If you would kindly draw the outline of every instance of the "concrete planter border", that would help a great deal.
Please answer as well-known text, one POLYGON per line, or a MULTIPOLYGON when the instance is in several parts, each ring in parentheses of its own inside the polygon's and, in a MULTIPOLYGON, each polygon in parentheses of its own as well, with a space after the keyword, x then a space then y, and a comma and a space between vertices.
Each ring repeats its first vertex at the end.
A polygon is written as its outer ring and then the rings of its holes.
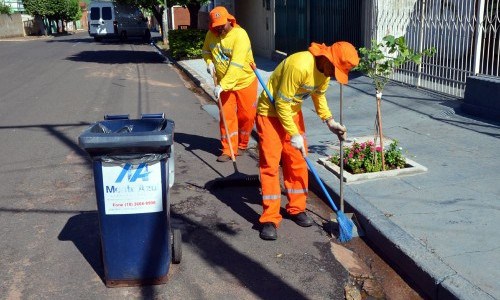
MULTIPOLYGON (((428 169, 424 166, 406 157, 405 156, 406 163, 406 167, 401 169, 397 169, 377 172, 370 173, 354 174, 347 172, 344 168, 344 182, 349 183, 359 183, 364 181, 378 179, 402 176, 419 174, 422 173, 427 172, 428 169)), ((322 165, 328 170, 333 173, 340 179, 340 167, 329 161, 327 157, 318 158, 318 162, 322 165)), ((356 141, 360 143, 365 142, 373 138, 369 136, 367 137, 363 137, 355 138, 356 141)), ((392 144, 392 140, 384 138, 384 145, 392 144)), ((354 141, 350 141, 345 143, 344 147, 350 147, 353 142, 354 141)))

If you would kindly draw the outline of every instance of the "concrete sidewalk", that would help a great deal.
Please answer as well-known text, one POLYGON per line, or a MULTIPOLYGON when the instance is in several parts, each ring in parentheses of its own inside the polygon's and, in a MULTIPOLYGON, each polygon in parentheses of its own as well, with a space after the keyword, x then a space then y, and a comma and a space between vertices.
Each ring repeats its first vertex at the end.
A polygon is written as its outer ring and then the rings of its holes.
MULTIPOLYGON (((426 172, 408 176, 399 176, 354 182, 345 184, 344 195, 347 212, 354 212, 365 236, 394 267, 412 281, 424 294, 433 299, 500 299, 500 237, 497 223, 500 219, 500 161, 499 157, 500 141, 500 123, 475 118, 461 113, 460 101, 402 86, 391 84, 385 88, 382 104, 383 128, 386 137, 398 140, 408 158, 427 168, 426 172)), ((360 137, 373 135, 376 106, 373 85, 368 77, 352 77, 343 91, 343 119, 349 133, 349 140, 360 137)), ((333 154, 338 147, 338 142, 315 114, 312 101, 305 101, 303 108, 310 154, 310 159, 316 162, 333 154)), ((211 95, 214 86, 202 59, 179 61, 177 64, 211 95)), ((317 170, 328 189, 338 196, 340 182, 335 175, 321 164, 316 163, 317 170)), ((334 117, 339 118, 339 84, 332 80, 327 96, 334 117)), ((276 65, 272 60, 255 57, 263 79, 267 80, 276 65)), ((212 106, 212 114, 217 115, 216 107, 212 106)))

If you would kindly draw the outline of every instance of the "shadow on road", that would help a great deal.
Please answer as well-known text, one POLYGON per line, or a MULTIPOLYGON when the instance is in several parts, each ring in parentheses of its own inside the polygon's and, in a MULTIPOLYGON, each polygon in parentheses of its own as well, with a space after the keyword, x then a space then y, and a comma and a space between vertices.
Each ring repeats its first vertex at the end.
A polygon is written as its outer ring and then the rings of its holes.
MULTIPOLYGON (((206 226, 181 215, 172 212, 171 217, 177 219, 175 223, 189 224, 189 232, 183 232, 183 243, 197 248, 203 258, 216 268, 222 268, 240 280, 243 286, 262 299, 307 299, 307 296, 285 282, 276 275, 268 271, 264 266, 236 250, 218 237, 206 226)), ((104 283, 104 267, 101 259, 100 248, 100 237, 98 221, 98 214, 95 210, 88 212, 82 212, 69 218, 66 224, 57 238, 62 241, 71 241, 104 283)), ((144 296, 159 296, 161 291, 149 286, 144 286, 140 288, 144 296)), ((217 226, 217 230, 228 232, 221 226, 217 226)), ((187 268, 190 262, 184 262, 187 268)), ((248 217, 250 214, 245 213, 248 217)))
POLYGON ((58 236, 59 241, 72 241, 75 246, 104 283, 104 268, 101 257, 100 248, 100 238, 98 220, 98 215, 97 211, 90 211, 88 212, 81 212, 78 214, 69 218, 66 224, 58 236))
POLYGON ((62 34, 49 36, 45 37, 47 43, 69 43, 73 44, 78 43, 85 43, 101 45, 112 44, 135 45, 147 45, 151 42, 146 42, 141 38, 128 38, 125 40, 118 38, 106 38, 99 40, 101 41, 96 41, 86 33, 80 32, 75 34, 62 34))
POLYGON ((127 50, 101 50, 97 51, 83 51, 67 58, 69 60, 79 62, 87 62, 107 64, 130 64, 128 63, 142 64, 153 63, 151 64, 163 63, 165 60, 165 58, 155 52, 151 51, 127 50))
POLYGON ((180 144, 184 147, 186 151, 192 152, 194 150, 201 150, 205 152, 210 153, 214 155, 220 155, 220 149, 221 145, 220 140, 213 138, 206 137, 202 136, 179 132, 175 132, 174 137, 174 141, 180 144))

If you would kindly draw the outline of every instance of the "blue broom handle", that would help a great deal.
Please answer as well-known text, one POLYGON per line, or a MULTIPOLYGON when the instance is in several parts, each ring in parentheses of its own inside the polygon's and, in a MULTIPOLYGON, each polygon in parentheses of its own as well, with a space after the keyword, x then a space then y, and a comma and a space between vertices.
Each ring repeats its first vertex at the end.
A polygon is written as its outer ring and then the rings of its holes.
POLYGON ((258 80, 268 96, 268 97, 273 105, 274 105, 274 100, 263 79, 257 69, 255 63, 251 62, 250 65, 254 72, 257 77, 258 80))
POLYGON ((328 192, 325 187, 316 170, 312 164, 308 157, 304 157, 305 160, 310 170, 314 176, 317 182, 320 186, 324 194, 327 198, 335 212, 338 212, 338 209, 334 203, 328 192))
MULTIPOLYGON (((338 209, 334 203, 325 187, 312 163, 309 159, 308 157, 304 157, 305 160, 310 171, 311 171, 322 190, 325 195, 333 208, 335 212, 338 212, 338 209)), ((270 92, 267 88, 254 63, 250 64, 259 81, 266 93, 272 104, 274 104, 274 100, 270 92)))

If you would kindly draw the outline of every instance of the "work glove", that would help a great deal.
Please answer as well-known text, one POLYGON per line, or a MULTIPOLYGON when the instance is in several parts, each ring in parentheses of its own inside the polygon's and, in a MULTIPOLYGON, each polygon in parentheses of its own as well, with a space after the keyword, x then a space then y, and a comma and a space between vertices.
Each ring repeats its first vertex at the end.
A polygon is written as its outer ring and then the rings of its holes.
POLYGON ((331 132, 337 135, 340 141, 345 141, 347 138, 347 131, 346 127, 337 122, 332 118, 331 118, 326 121, 327 125, 331 132))
POLYGON ((212 77, 215 76, 215 67, 213 63, 211 62, 210 62, 207 67, 207 71, 212 77))
POLYGON ((217 85, 214 89, 214 95, 216 99, 219 99, 220 97, 221 92, 223 91, 220 85, 217 85))
POLYGON ((300 150, 303 156, 306 157, 306 151, 303 137, 299 134, 296 134, 292 136, 290 141, 292 146, 297 149, 300 150))

